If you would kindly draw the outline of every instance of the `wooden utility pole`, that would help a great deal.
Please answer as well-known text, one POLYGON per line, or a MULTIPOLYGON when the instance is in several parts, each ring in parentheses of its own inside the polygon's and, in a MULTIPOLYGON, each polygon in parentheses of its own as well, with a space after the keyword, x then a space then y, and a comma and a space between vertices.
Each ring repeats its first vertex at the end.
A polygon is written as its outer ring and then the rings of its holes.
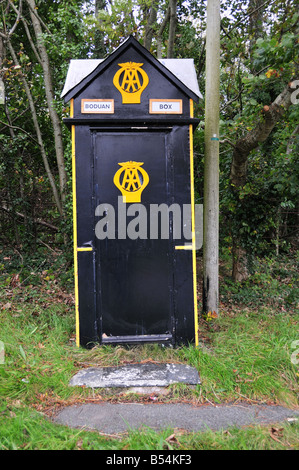
POLYGON ((219 152, 219 108, 220 94, 219 90, 220 78, 220 0, 207 0, 207 7, 206 55, 206 75, 205 98, 205 150, 204 173, 204 206, 203 239, 203 313, 214 312, 218 315, 219 282, 218 283, 219 267, 219 152))

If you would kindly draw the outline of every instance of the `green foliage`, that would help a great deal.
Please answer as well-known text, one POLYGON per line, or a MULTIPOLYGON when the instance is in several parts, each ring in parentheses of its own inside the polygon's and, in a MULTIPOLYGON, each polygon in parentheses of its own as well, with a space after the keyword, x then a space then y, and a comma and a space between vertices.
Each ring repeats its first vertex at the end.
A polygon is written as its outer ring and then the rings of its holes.
POLYGON ((117 0, 110 4, 109 10, 101 10, 95 24, 95 26, 104 30, 109 39, 109 53, 130 35, 137 33, 137 29, 142 25, 142 18, 138 0, 117 0))
MULTIPOLYGON (((69 131, 63 125, 63 135, 68 179, 65 206, 66 217, 62 220, 56 210, 41 158, 22 80, 23 73, 31 89, 50 166, 58 183, 58 178, 52 131, 45 94, 43 72, 32 48, 21 20, 11 39, 21 67, 15 65, 7 49, 2 72, 6 94, 6 110, 0 106, 0 120, 7 123, 8 116, 15 129, 0 125, 0 195, 9 210, 1 211, 1 221, 4 229, 1 233, 2 242, 6 243, 10 240, 20 248, 36 244, 38 239, 51 245, 53 238, 58 245, 72 238, 71 152, 69 131), (58 235, 35 223, 37 217, 58 226, 58 235)), ((263 106, 271 104, 284 87, 294 76, 299 44, 297 38, 298 13, 294 5, 275 1, 262 6, 256 29, 252 29, 251 19, 255 12, 253 1, 240 2, 221 2, 222 16, 221 43, 221 137, 233 143, 253 129, 260 118, 263 106)), ((233 147, 229 143, 222 144, 220 151, 220 191, 221 243, 227 246, 227 241, 238 235, 243 246, 258 256, 288 250, 294 243, 298 194, 298 136, 293 136, 298 120, 298 106, 292 106, 281 122, 275 127, 267 141, 250 155, 246 185, 236 193, 232 191, 229 178, 233 147)), ((63 104, 60 97, 70 59, 94 57, 101 51, 101 57, 107 55, 131 33, 142 42, 152 2, 135 0, 127 2, 117 0, 111 4, 99 3, 101 9, 96 19, 93 1, 64 1, 48 4, 37 0, 38 14, 44 23, 43 34, 54 80, 55 106, 61 118, 69 116, 69 107, 63 104)), ((175 57, 192 57, 198 72, 200 89, 204 91, 204 82, 206 9, 205 2, 178 2, 175 48, 175 57)), ((204 103, 203 99, 195 108, 195 113, 202 121, 195 133, 195 168, 196 202, 203 203, 204 103)), ((157 20, 153 26, 152 54, 157 52, 157 35, 169 3, 164 1, 157 4, 157 20)), ((8 29, 14 25, 16 15, 12 8, 0 14, 2 23, 8 29)), ((162 36, 162 55, 167 53, 168 30, 167 25, 162 36)), ((31 38, 35 40, 26 4, 24 8, 31 38)))
POLYGON ((274 308, 281 312, 295 313, 298 308, 299 289, 298 288, 298 262, 299 260, 298 255, 293 258, 286 255, 277 259, 276 257, 265 257, 261 259, 256 258, 252 261, 251 268, 252 274, 250 278, 237 285, 232 281, 227 278, 221 287, 221 297, 224 302, 235 303, 255 309, 263 306, 266 308, 274 308))
MULTIPOLYGON (((294 67, 293 61, 294 62, 298 54, 298 42, 294 32, 287 32, 282 35, 281 39, 274 37, 258 38, 253 56, 253 67, 259 70, 265 67, 265 66, 270 69, 271 73, 268 72, 267 77, 273 76, 275 77, 286 76, 290 68, 294 67), (278 69, 276 70, 271 68, 272 64, 278 69)), ((294 25, 298 19, 298 12, 294 16, 294 25)))
MULTIPOLYGON (((294 244, 296 248, 296 211, 298 196, 298 136, 294 135, 299 111, 298 106, 291 106, 284 118, 276 125, 269 138, 249 155, 246 184, 236 191, 231 187, 229 179, 231 158, 233 150, 231 144, 225 144, 221 149, 220 169, 221 173, 220 186, 221 196, 220 200, 221 226, 226 228, 220 234, 224 244, 233 237, 252 255, 261 256, 280 251, 285 252, 294 244)), ((236 8, 233 13, 237 15, 232 21, 228 15, 225 21, 225 35, 222 40, 223 49, 221 82, 222 116, 221 134, 233 143, 253 130, 262 117, 263 107, 272 103, 290 81, 296 77, 296 58, 298 54, 297 25, 298 13, 292 5, 284 6, 279 2, 273 2, 268 6, 264 6, 263 27, 257 38, 258 25, 255 31, 251 31, 249 17, 242 21, 242 13, 236 8)))
MULTIPOLYGON (((44 77, 43 71, 30 42, 22 21, 20 21, 11 39, 12 44, 17 56, 20 66, 16 66, 7 48, 4 56, 2 74, 5 86, 6 106, 0 106, 0 196, 8 210, 1 210, 0 216, 3 227, 0 236, 1 242, 7 244, 9 240, 21 249, 36 244, 39 238, 51 244, 53 239, 53 232, 36 223, 35 219, 39 218, 59 227, 60 236, 56 236, 56 242, 63 243, 65 233, 70 233, 71 218, 63 222, 57 211, 41 157, 40 150, 22 79, 25 75, 35 104, 38 120, 50 167, 59 186, 52 125, 49 116, 49 112, 45 94, 44 77), (11 123, 14 127, 9 128, 5 123, 11 123)), ((87 15, 87 2, 69 1, 52 2, 51 8, 43 2, 37 2, 39 15, 46 26, 43 34, 50 63, 54 86, 55 106, 61 120, 69 115, 69 109, 63 105, 60 97, 70 59, 82 57, 86 57, 92 46, 92 37, 85 24, 84 7, 87 15)), ((11 8, 1 12, 1 17, 7 28, 12 27, 15 20, 15 13, 11 8)), ((65 155, 68 167, 70 159, 69 132, 63 125, 64 144, 66 148, 65 155)), ((30 15, 27 11, 26 20, 31 39, 34 43, 35 38, 30 21, 30 15)), ((67 199, 69 207, 69 194, 67 199)))

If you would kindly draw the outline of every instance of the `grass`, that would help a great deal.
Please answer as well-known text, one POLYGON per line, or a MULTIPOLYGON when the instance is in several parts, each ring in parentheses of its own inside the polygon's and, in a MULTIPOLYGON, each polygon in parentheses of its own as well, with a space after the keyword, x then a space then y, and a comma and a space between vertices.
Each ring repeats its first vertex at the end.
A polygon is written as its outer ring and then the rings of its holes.
POLYGON ((239 286, 238 299, 234 299, 236 288, 230 295, 227 289, 222 296, 221 317, 214 319, 200 320, 200 347, 163 348, 158 345, 149 345, 129 347, 106 345, 87 350, 74 346, 74 309, 72 292, 63 287, 54 272, 49 270, 39 271, 35 268, 22 279, 18 275, 20 268, 13 264, 13 270, 6 268, 0 276, 0 337, 5 349, 5 361, 0 367, 0 449, 86 449, 125 450, 144 449, 154 450, 189 449, 289 449, 298 446, 298 423, 262 427, 234 428, 218 432, 188 433, 167 429, 162 432, 156 432, 147 428, 137 431, 132 430, 122 436, 110 436, 70 429, 52 423, 50 417, 59 407, 75 403, 108 400, 114 402, 138 401, 144 403, 150 402, 151 398, 147 396, 112 392, 101 389, 95 391, 68 386, 69 380, 80 368, 93 365, 117 365, 144 361, 181 362, 196 367, 200 374, 202 384, 194 389, 182 384, 169 386, 167 395, 154 397, 158 402, 190 402, 198 404, 246 401, 250 403, 278 403, 293 407, 298 406, 297 395, 298 366, 291 361, 294 343, 298 338, 298 310, 289 289, 290 284, 295 285, 295 267, 289 267, 288 277, 283 274, 283 266, 274 266, 280 282, 278 302, 265 300, 265 291, 274 289, 269 284, 268 272, 262 265, 252 281, 254 287, 259 279, 259 289, 256 293, 256 305, 243 305, 241 299, 252 299, 249 281, 239 286), (285 290, 283 285, 284 279, 287 284, 285 290))

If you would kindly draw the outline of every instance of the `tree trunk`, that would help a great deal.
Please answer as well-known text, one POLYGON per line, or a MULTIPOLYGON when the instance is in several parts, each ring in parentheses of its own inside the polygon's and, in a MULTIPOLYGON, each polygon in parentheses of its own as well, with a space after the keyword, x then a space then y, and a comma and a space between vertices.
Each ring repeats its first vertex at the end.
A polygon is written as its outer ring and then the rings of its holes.
MULTIPOLYGON (((263 36, 264 32, 263 25, 263 15, 265 7, 265 0, 250 0, 249 5, 248 11, 249 15, 249 28, 250 40, 249 47, 250 57, 252 54, 253 48, 258 38, 263 36)), ((254 72, 252 68, 252 73, 254 72)))
MULTIPOLYGON (((37 139, 40 149, 45 169, 51 186, 57 208, 60 214, 63 215, 63 210, 61 200, 56 185, 55 180, 50 168, 40 129, 34 102, 29 86, 23 74, 22 73, 21 77, 27 97, 37 137, 37 139)), ((8 46, 15 65, 21 68, 17 58, 17 56, 9 39, 7 42, 8 46)))
POLYGON ((150 50, 152 42, 154 31, 154 26, 156 22, 157 18, 158 0, 152 0, 152 1, 149 14, 147 23, 145 27, 144 46, 146 49, 150 50))
POLYGON ((169 20, 170 16, 170 9, 168 5, 168 7, 165 16, 160 26, 157 36, 157 58, 160 59, 162 58, 162 39, 163 33, 169 20))
POLYGON ((167 58, 173 58, 174 54, 175 35, 177 20, 177 0, 169 0, 170 13, 169 26, 168 49, 167 47, 167 58))
POLYGON ((101 27, 101 22, 98 17, 100 11, 105 9, 106 5, 106 0, 96 0, 95 3, 95 16, 98 20, 98 24, 99 26, 96 32, 95 31, 94 46, 93 57, 96 58, 104 58, 106 55, 106 51, 104 39, 105 34, 101 27))
POLYGON ((234 148, 231 168, 230 179, 235 188, 240 188, 245 185, 247 176, 247 171, 248 157, 251 151, 258 147, 258 145, 266 140, 276 124, 283 116, 285 112, 291 105, 292 84, 290 82, 270 106, 264 106, 262 113, 262 117, 254 129, 249 132, 237 142, 234 148))
POLYGON ((232 251, 233 259, 233 265, 232 276, 235 282, 241 282, 247 279, 248 275, 248 264, 247 253, 245 249, 240 246, 240 242, 237 238, 233 242, 233 253, 232 251))
MULTIPOLYGON (((263 14, 265 6, 265 0, 250 0, 249 3, 247 12, 249 19, 248 23, 249 45, 249 53, 251 60, 255 44, 258 38, 263 36, 264 32, 263 27, 263 14)), ((246 182, 248 161, 248 156, 251 150, 249 150, 250 144, 249 142, 241 142, 241 138, 235 148, 231 170, 231 182, 238 188, 242 187, 246 182)), ((233 259, 232 276, 235 281, 243 281, 249 276, 248 263, 248 257, 245 249, 241 244, 241 237, 237 234, 233 234, 233 248, 232 255, 233 259)), ((251 73, 256 73, 252 65, 250 68, 251 73)), ((245 140, 250 139, 249 135, 247 133, 245 140)), ((250 63, 254 63, 252 59, 250 63)), ((240 98, 242 95, 240 92, 240 98)))
MULTIPOLYGON (((238 140, 234 147, 230 175, 230 179, 234 192, 238 192, 246 183, 247 175, 248 158, 251 151, 258 147, 258 145, 266 140, 277 123, 281 119, 292 103, 291 100, 291 95, 293 91, 292 86, 290 82, 285 88, 277 97, 273 103, 269 106, 264 106, 261 118, 255 128, 238 140)), ((247 256, 244 249, 241 245, 240 236, 235 233, 233 241, 233 265, 232 276, 235 281, 245 280, 248 275, 247 256)))
POLYGON ((34 13, 36 9, 35 0, 26 0, 30 8, 30 14, 37 42, 37 47, 43 68, 45 89, 46 97, 49 109, 50 118, 53 126, 54 137, 56 157, 59 175, 60 189, 62 208, 65 200, 65 195, 67 176, 65 167, 62 134, 62 129, 60 119, 54 107, 54 92, 52 80, 51 71, 49 60, 42 34, 42 29, 41 24, 38 18, 34 13))
POLYGON ((4 55, 4 50, 3 39, 1 35, 0 38, 0 78, 2 78, 2 71, 1 73, 3 61, 4 55))

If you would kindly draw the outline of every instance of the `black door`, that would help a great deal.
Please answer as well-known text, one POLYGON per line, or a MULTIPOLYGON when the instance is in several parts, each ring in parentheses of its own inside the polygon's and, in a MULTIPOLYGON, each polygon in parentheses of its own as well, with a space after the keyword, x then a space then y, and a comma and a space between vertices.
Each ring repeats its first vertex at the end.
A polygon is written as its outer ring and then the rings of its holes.
POLYGON ((95 227, 97 314, 100 340, 105 343, 150 341, 173 342, 174 338, 173 297, 173 254, 174 246, 170 235, 165 238, 165 229, 161 237, 161 227, 157 229, 152 225, 151 208, 163 203, 170 206, 173 199, 172 190, 173 186, 172 159, 169 142, 170 130, 146 129, 130 129, 121 131, 98 130, 92 131, 94 155, 94 171, 93 190, 95 206, 95 227))

